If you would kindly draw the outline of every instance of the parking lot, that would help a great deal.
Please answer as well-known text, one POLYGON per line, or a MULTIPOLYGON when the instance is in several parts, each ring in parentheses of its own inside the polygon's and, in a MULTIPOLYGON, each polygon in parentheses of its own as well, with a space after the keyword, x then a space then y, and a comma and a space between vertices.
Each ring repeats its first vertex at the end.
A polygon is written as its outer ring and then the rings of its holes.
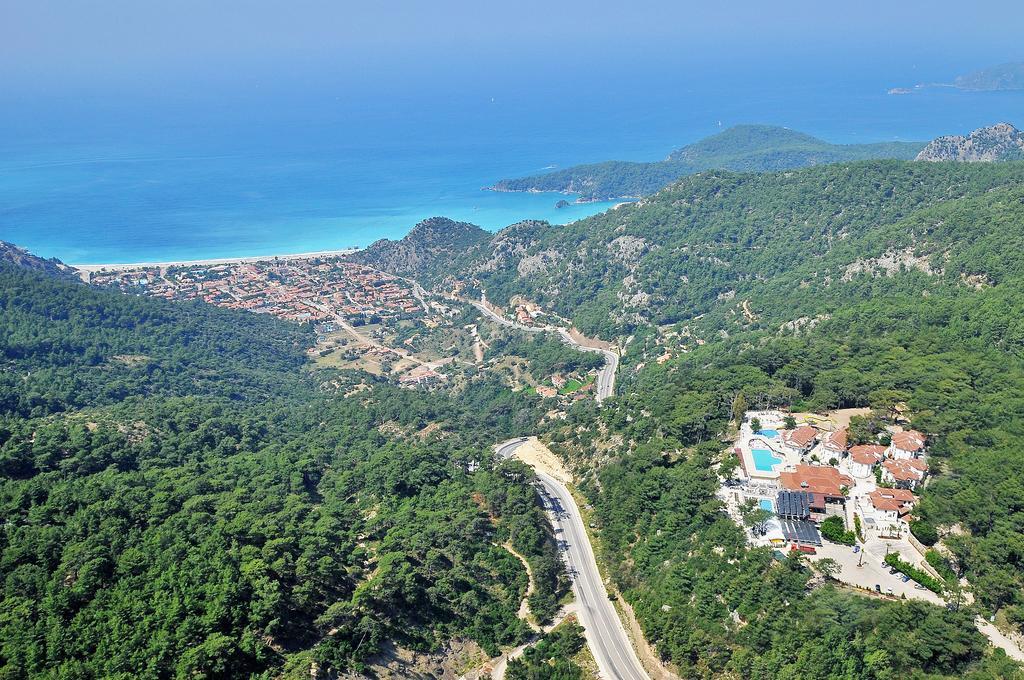
MULTIPOLYGON (((841 572, 834 577, 838 580, 853 585, 874 590, 877 583, 883 594, 890 593, 896 597, 904 595, 908 598, 924 600, 941 606, 944 601, 931 591, 918 586, 914 581, 903 582, 901 574, 891 574, 888 567, 883 564, 885 544, 880 541, 872 541, 863 555, 853 552, 855 548, 826 542, 822 547, 817 548, 817 554, 808 558, 813 561, 828 557, 834 559, 841 567, 841 572)), ((914 563, 919 561, 915 555, 914 563)))

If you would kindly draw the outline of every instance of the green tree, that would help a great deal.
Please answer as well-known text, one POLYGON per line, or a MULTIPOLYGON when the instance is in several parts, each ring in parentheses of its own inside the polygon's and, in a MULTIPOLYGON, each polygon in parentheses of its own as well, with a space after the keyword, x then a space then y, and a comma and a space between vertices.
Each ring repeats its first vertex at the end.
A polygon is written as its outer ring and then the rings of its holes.
POLYGON ((841 571, 841 567, 837 561, 832 558, 822 558, 814 563, 814 568, 827 579, 834 579, 841 571))
POLYGON ((747 401, 742 391, 738 391, 733 399, 732 408, 732 417, 738 428, 743 422, 748 406, 747 401))

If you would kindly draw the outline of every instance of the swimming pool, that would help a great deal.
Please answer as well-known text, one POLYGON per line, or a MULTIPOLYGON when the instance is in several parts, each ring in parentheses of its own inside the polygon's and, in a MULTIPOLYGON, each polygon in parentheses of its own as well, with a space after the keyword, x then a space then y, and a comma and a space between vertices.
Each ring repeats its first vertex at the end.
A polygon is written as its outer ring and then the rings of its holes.
POLYGON ((760 499, 759 504, 760 508, 769 512, 774 512, 774 507, 772 501, 768 499, 760 499))
POLYGON ((779 432, 774 429, 763 429, 756 432, 757 435, 759 435, 771 438, 779 438, 779 432))
POLYGON ((775 466, 781 463, 783 459, 774 456, 770 450, 764 449, 753 449, 751 450, 756 470, 764 472, 771 472, 775 466))

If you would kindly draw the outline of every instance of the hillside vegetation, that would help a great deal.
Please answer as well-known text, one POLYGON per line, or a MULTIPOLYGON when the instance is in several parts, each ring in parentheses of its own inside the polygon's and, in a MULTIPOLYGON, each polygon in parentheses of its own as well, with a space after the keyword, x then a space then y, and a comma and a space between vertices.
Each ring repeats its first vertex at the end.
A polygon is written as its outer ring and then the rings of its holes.
POLYGON ((771 171, 855 160, 888 158, 912 159, 925 144, 914 142, 894 142, 850 145, 832 144, 806 134, 780 127, 760 125, 739 125, 674 151, 665 160, 653 162, 611 161, 575 166, 536 176, 501 180, 491 188, 500 191, 551 191, 578 194, 582 200, 608 200, 620 198, 635 198, 651 194, 683 176, 711 169, 720 169, 749 172, 771 171))
MULTIPOLYGON (((526 570, 505 543, 527 558, 537 587, 529 608, 541 620, 552 617, 568 583, 525 465, 494 460, 490 445, 506 437, 538 433, 574 467, 593 512, 598 551, 658 653, 686 678, 1019 678, 1021 668, 987 645, 972 623, 976 612, 1024 625, 1024 253, 1024 165, 868 161, 763 174, 710 171, 684 178, 646 200, 563 227, 525 221, 491 236, 461 223, 434 219, 403 241, 380 243, 364 256, 435 288, 507 303, 521 295, 624 347, 617 394, 600 408, 587 399, 554 414, 486 371, 471 370, 453 387, 428 393, 396 389, 365 374, 312 371, 305 362, 306 330, 258 316, 121 296, 1 263, 0 507, 7 525, 0 537, 0 670, 10 677, 292 677, 366 671, 389 644, 425 651, 468 639, 490 654, 525 640, 529 626, 516 615, 527 588, 526 570), (952 611, 919 602, 879 602, 817 580, 801 560, 750 548, 715 496, 734 403, 741 392, 749 406, 806 409, 870 406, 885 415, 904 405, 914 427, 928 433, 935 477, 922 493, 920 519, 953 553, 951 567, 975 586, 976 607, 952 611)), ((509 668, 516 677, 577 677, 578 632, 565 628, 509 668)), ((522 357, 539 373, 591 366, 550 339, 509 339, 493 351, 522 357)))
MULTIPOLYGON (((929 434, 936 477, 924 490, 919 512, 924 523, 938 528, 985 615, 999 612, 1014 625, 1024 625, 1024 473, 1019 454, 1024 442, 1024 163, 976 164, 873 161, 764 174, 709 172, 685 178, 644 201, 563 227, 517 224, 495 235, 486 249, 477 249, 458 276, 435 270, 433 283, 445 288, 455 277, 501 303, 519 294, 574 320, 583 331, 626 340, 619 395, 602 413, 599 427, 582 412, 568 425, 552 424, 548 436, 591 482, 585 485, 601 518, 608 559, 617 566, 614 574, 659 650, 692 677, 737 672, 743 677, 786 677, 859 659, 848 677, 901 677, 920 667, 940 674, 965 674, 978 653, 932 668, 908 655, 897 661, 891 623, 859 618, 860 603, 845 595, 816 593, 794 607, 807 579, 797 569, 788 586, 768 554, 746 551, 738 531, 718 510, 712 468, 725 448, 732 403, 739 392, 751 406, 823 410, 870 406, 885 414, 905 402, 912 426, 929 434), (820 645, 793 633, 801 617, 814 620, 838 610, 844 626, 860 620, 868 629, 809 633, 812 639, 878 639, 879 648, 820 645), (778 596, 789 602, 795 619, 779 615, 778 596), (773 658, 779 675, 752 659, 773 658)), ((908 620, 945 622, 929 635, 959 648, 974 646, 969 617, 893 609, 912 650, 924 639, 908 620)))
POLYGON ((1024 160, 1024 133, 1008 123, 1001 123, 976 130, 967 135, 953 135, 940 137, 928 143, 917 156, 915 160, 937 161, 991 162, 996 161, 1024 160))
MULTIPOLYGON (((834 304, 850 299, 847 292, 873 280, 872 275, 851 280, 854 270, 877 274, 904 269, 921 272, 926 264, 932 272, 927 281, 959 284, 962 276, 981 276, 1006 267, 995 262, 980 262, 976 272, 971 270, 980 237, 990 244, 1013 236, 981 223, 952 234, 937 211, 955 213, 975 205, 1009 201, 1024 178, 1024 163, 974 165, 875 161, 765 174, 747 174, 713 171, 687 177, 646 200, 559 228, 540 224, 514 225, 493 236, 489 248, 479 251, 459 276, 486 290, 488 298, 501 304, 518 293, 576 321, 583 330, 608 336, 626 334, 644 325, 666 325, 710 313, 735 314, 740 300, 756 295, 783 311, 779 323, 821 311, 823 295, 834 304), (939 261, 957 254, 956 267, 939 261), (764 294, 766 285, 780 292, 764 294)), ((445 271, 434 270, 434 281, 444 281, 445 271)))
POLYGON ((396 241, 385 239, 378 240, 365 249, 353 254, 350 259, 397 275, 410 277, 421 276, 431 270, 450 268, 456 260, 487 242, 491 234, 478 226, 441 217, 434 217, 423 221, 414 226, 406 236, 396 241))
POLYGON ((493 461, 489 446, 501 437, 529 432, 538 415, 534 403, 481 376, 452 395, 425 395, 370 382, 347 398, 329 386, 345 376, 304 373, 307 329, 257 315, 123 296, 0 262, 0 507, 5 525, 0 538, 0 676, 6 677, 276 677, 290 668, 307 678, 313 662, 325 674, 364 668, 387 643, 433 651, 453 639, 472 640, 490 654, 524 640, 530 628, 516 615, 527 589, 527 574, 519 558, 500 546, 507 541, 529 561, 536 586, 529 608, 541 621, 552 617, 567 585, 553 539, 531 485, 532 473, 519 463, 493 461))

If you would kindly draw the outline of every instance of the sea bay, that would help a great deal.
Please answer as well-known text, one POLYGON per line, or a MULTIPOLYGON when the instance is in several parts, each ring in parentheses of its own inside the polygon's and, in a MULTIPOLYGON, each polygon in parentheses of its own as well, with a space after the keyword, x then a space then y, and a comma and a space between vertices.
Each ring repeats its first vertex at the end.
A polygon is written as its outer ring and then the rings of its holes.
POLYGON ((417 221, 439 214, 494 230, 525 218, 565 223, 608 208, 612 202, 555 207, 561 195, 496 193, 480 189, 502 178, 534 174, 553 168, 608 159, 655 160, 680 146, 739 122, 779 124, 841 143, 893 140, 924 140, 1001 121, 1024 123, 1024 92, 977 93, 935 88, 899 97, 885 91, 920 74, 876 70, 844 78, 830 72, 762 76, 738 70, 711 78, 680 76, 666 85, 665 74, 635 75, 627 85, 593 77, 552 84, 540 93, 510 84, 489 84, 486 79, 393 91, 383 88, 356 104, 349 90, 321 83, 254 88, 240 85, 211 92, 157 93, 130 101, 87 96, 23 107, 5 105, 0 125, 0 238, 72 263, 186 260, 340 249, 404 235, 417 221))

